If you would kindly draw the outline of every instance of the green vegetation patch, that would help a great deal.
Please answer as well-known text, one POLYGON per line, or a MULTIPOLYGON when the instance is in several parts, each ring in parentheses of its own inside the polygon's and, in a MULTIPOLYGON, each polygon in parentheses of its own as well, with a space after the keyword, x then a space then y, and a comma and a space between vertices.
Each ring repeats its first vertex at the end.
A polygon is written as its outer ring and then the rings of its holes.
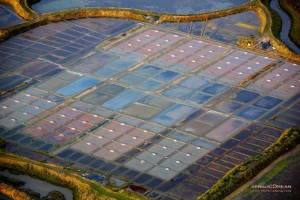
POLYGON ((83 199, 87 200, 102 199, 147 199, 142 196, 132 192, 124 190, 119 190, 113 191, 93 181, 84 178, 77 174, 73 171, 57 165, 41 163, 30 159, 7 153, 3 152, 0 152, 0 165, 5 168, 9 169, 13 169, 22 172, 38 179, 46 181, 50 183, 64 187, 68 186, 67 187, 72 190, 74 198, 79 200, 83 199))
POLYGON ((274 199, 276 194, 276 199, 298 199, 300 192, 294 188, 298 188, 298 181, 297 177, 298 177, 300 173, 298 171, 300 164, 300 146, 298 145, 294 150, 280 158, 278 162, 272 164, 269 168, 267 172, 257 176, 255 181, 251 181, 237 190, 231 195, 230 195, 225 199, 274 199), (286 185, 287 184, 292 186, 292 192, 282 193, 270 193, 258 192, 251 187, 254 185, 258 185, 262 186, 274 184, 275 183, 282 185, 286 185))
POLYGON ((281 161, 270 171, 265 175, 263 177, 258 183, 258 185, 263 185, 267 183, 281 172, 289 165, 292 163, 299 162, 300 162, 300 153, 298 153, 298 154, 290 159, 285 159, 281 161))
POLYGON ((284 132, 280 138, 273 144, 258 155, 253 157, 236 167, 230 171, 209 190, 198 198, 201 199, 216 200, 224 198, 242 185, 253 178, 262 170, 270 164, 280 156, 294 148, 298 144, 300 143, 300 127, 291 129, 284 132))

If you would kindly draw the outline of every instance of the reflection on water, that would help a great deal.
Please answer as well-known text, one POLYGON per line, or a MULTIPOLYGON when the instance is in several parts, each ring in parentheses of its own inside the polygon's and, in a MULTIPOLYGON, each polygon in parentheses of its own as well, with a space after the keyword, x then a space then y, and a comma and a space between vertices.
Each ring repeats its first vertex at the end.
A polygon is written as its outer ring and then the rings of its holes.
POLYGON ((7 5, 1 3, 0 6, 0 29, 5 28, 19 24, 24 23, 25 21, 17 15, 11 7, 7 5))
POLYGON ((218 18, 206 21, 194 22, 187 22, 163 23, 162 26, 166 27, 180 30, 180 31, 200 36, 204 36, 224 42, 236 44, 238 38, 242 37, 246 37, 252 35, 259 35, 259 30, 261 23, 256 13, 251 11, 241 13, 227 16, 226 17, 218 18))
POLYGON ((283 21, 281 30, 280 35, 281 40, 291 49, 298 54, 300 53, 300 48, 294 43, 293 42, 289 37, 289 31, 291 27, 291 20, 288 14, 285 13, 281 8, 279 4, 278 0, 273 0, 275 1, 271 1, 270 4, 271 8, 275 10, 279 15, 280 16, 282 21, 283 21))
POLYGON ((43 0, 39 3, 32 5, 33 9, 41 13, 52 12, 65 9, 85 7, 115 7, 132 8, 152 11, 155 12, 164 12, 182 14, 200 13, 223 9, 232 7, 243 4, 249 2, 249 0, 194 0, 184 0, 186 1, 178 0, 144 0, 140 1, 132 0, 111 0, 107 1, 85 0, 43 0))
POLYGON ((46 196, 49 192, 55 190, 60 192, 64 195, 67 200, 69 200, 73 199, 72 191, 68 189, 54 185, 51 184, 44 181, 39 180, 31 177, 27 175, 16 175, 11 173, 7 171, 1 171, 0 174, 3 176, 19 180, 25 182, 25 185, 22 187, 25 189, 29 189, 34 191, 40 193, 42 197, 46 196))

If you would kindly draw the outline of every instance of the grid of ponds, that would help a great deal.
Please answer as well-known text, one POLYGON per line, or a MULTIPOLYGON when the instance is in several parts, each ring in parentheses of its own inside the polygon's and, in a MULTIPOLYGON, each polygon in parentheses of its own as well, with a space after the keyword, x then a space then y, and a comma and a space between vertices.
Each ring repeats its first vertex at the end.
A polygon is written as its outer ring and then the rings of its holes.
POLYGON ((210 20, 203 22, 191 22, 163 23, 162 26, 169 28, 176 29, 183 32, 188 33, 199 36, 209 37, 213 39, 228 43, 236 44, 238 39, 241 38, 251 36, 258 36, 261 23, 256 13, 251 11, 247 11, 242 13, 231 15, 224 17, 210 20))
MULTIPOLYGON (((9 73, 26 77, 37 82, 1 98, 0 127, 1 137, 27 149, 44 151, 55 157, 55 163, 74 163, 76 168, 93 169, 101 173, 144 187, 147 195, 164 199, 182 199, 188 195, 190 199, 194 199, 206 191, 236 165, 259 153, 276 141, 283 129, 299 124, 299 65, 253 52, 243 50, 203 38, 185 37, 184 33, 171 33, 165 29, 146 25, 128 36, 115 41, 108 47, 96 48, 96 41, 79 56, 65 63, 60 60, 54 61, 43 55, 21 66, 16 65, 9 73), (270 88, 266 83, 261 86, 262 81, 271 82, 275 82, 270 88), (247 80, 250 76, 256 78, 247 80)), ((57 27, 60 32, 90 19, 46 25, 43 29, 57 27)), ((1 44, 13 44, 16 39, 32 45, 32 41, 21 38, 27 32, 13 38, 1 44)), ((1 86, 4 90, 9 87, 4 81, 1 86)), ((28 151, 23 151, 23 155, 28 155, 28 151)), ((1 70, 9 69, 3 65, 1 70)), ((33 37, 36 30, 32 29, 33 37)), ((50 157, 48 162, 54 162, 50 157)), ((58 48, 43 44, 48 47, 58 48)))
POLYGON ((24 23, 24 22, 27 22, 21 18, 21 17, 17 15, 12 7, 2 3, 0 3, 0 29, 6 28, 12 26, 24 23))
MULTIPOLYGON (((0 44, 0 55, 1 61, 0 68, 1 72, 5 73, 8 71, 12 71, 21 70, 21 74, 25 73, 25 76, 31 76, 32 71, 33 72, 46 74, 43 69, 48 67, 40 65, 49 65, 54 62, 57 68, 61 68, 63 64, 69 63, 77 59, 86 52, 108 38, 135 27, 137 23, 129 20, 113 19, 87 19, 65 21, 54 23, 39 27, 18 35, 0 44), (41 64, 41 62, 45 62, 45 64, 41 64)), ((53 66, 47 68, 52 70, 53 66)))
POLYGON ((249 0, 223 0, 222 2, 215 0, 202 0, 200 4, 197 0, 185 1, 185 2, 178 0, 166 0, 162 2, 158 0, 146 0, 137 2, 133 0, 98 1, 72 0, 72 3, 66 3, 69 1, 55 0, 43 0, 32 6, 34 10, 41 13, 50 12, 69 9, 73 8, 90 7, 108 7, 127 8, 131 8, 150 11, 155 12, 162 12, 182 14, 186 14, 208 12, 228 8, 243 4, 249 2, 249 0))
POLYGON ((39 27, 18 35, 0 44, 0 55, 1 61, 0 65, 1 79, 0 89, 1 93, 26 84, 26 87, 41 83, 38 87, 44 90, 58 93, 69 96, 77 93, 96 83, 101 80, 96 80, 77 72, 72 72, 58 76, 54 80, 49 80, 49 78, 67 70, 66 65, 73 62, 92 49, 101 42, 111 37, 119 34, 136 26, 136 22, 128 20, 114 19, 90 19, 85 19, 66 21, 51 24, 39 27), (76 83, 75 86, 84 85, 82 90, 74 91, 69 94, 63 92, 70 88, 74 85, 64 88, 61 86, 66 86, 77 78, 83 78, 76 83))
POLYGON ((43 112, 52 108, 64 100, 64 98, 52 95, 44 91, 37 91, 29 89, 29 91, 21 92, 15 95, 0 102, 1 108, 1 115, 0 124, 1 126, 9 129, 14 128, 35 117, 39 115, 43 112))

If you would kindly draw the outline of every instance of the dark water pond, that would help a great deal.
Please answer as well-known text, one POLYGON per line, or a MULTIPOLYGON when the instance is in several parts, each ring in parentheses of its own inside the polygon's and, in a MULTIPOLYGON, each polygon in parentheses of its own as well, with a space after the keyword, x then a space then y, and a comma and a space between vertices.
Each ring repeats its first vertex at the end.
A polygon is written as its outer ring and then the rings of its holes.
POLYGON ((103 184, 105 180, 105 177, 99 174, 95 173, 85 173, 83 176, 86 178, 100 183, 103 184))
POLYGON ((74 198, 73 197, 72 191, 66 188, 61 187, 54 185, 51 184, 44 181, 39 180, 31 177, 27 175, 16 175, 11 173, 6 170, 7 171, 0 171, 0 174, 3 176, 16 179, 25 182, 25 186, 21 186, 25 189, 29 189, 41 194, 42 197, 47 195, 50 191, 56 190, 60 192, 64 195, 66 200, 70 200, 74 198))
POLYGON ((185 1, 179 0, 138 0, 140 1, 132 0, 108 0, 104 1, 88 0, 90 1, 84 0, 43 0, 39 3, 32 5, 33 9, 41 13, 52 12, 60 10, 83 7, 111 7, 132 8, 146 10, 156 12, 162 12, 182 14, 187 14, 209 12, 232 7, 243 4, 249 2, 249 0, 183 0, 185 1))

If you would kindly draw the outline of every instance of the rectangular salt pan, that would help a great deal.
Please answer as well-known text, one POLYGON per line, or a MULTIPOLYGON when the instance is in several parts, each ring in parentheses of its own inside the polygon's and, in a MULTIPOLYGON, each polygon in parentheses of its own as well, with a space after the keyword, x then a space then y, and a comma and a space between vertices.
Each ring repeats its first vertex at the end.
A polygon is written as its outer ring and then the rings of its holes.
POLYGON ((174 124, 180 120, 186 117, 190 114, 196 110, 196 108, 189 106, 181 104, 175 104, 175 105, 171 107, 165 111, 160 114, 156 117, 151 120, 152 122, 167 126, 170 126, 174 124))
POLYGON ((104 104, 103 105, 104 108, 107 108, 111 110, 118 110, 125 106, 126 105, 134 101, 139 98, 143 95, 143 93, 132 89, 130 89, 126 91, 117 96, 104 104))
POLYGON ((90 87, 95 85, 99 83, 100 81, 96 79, 89 77, 84 77, 62 88, 57 91, 56 92, 56 93, 61 94, 65 96, 71 96, 79 93, 89 88, 90 87))
POLYGON ((230 119, 205 135, 207 138, 215 140, 219 142, 224 142, 244 128, 248 125, 248 122, 243 121, 233 118, 230 119))

